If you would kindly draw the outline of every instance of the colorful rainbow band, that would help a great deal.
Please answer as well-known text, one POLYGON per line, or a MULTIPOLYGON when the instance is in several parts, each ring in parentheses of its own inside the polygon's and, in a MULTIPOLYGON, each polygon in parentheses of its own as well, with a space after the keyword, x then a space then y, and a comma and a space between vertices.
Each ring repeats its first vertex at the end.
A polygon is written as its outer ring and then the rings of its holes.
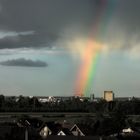
POLYGON ((118 0, 101 0, 99 6, 98 10, 96 17, 96 21, 93 26, 92 31, 90 34, 90 37, 88 41, 87 46, 84 51, 84 54, 82 60, 82 64, 78 73, 78 77, 76 81, 75 96, 89 96, 90 92, 91 91, 93 86, 93 82, 96 72, 96 66, 98 62, 100 54, 102 48, 102 44, 101 43, 97 43, 98 38, 100 38, 104 37, 107 29, 107 26, 114 10, 115 2, 118 0))

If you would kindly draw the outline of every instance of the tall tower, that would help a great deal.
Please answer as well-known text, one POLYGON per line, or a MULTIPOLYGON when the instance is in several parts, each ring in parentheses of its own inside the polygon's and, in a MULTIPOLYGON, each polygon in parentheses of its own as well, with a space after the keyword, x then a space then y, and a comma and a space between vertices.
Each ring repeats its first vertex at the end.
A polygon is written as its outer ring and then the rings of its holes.
POLYGON ((107 102, 115 100, 114 99, 114 95, 113 91, 104 91, 103 99, 107 101, 107 102))

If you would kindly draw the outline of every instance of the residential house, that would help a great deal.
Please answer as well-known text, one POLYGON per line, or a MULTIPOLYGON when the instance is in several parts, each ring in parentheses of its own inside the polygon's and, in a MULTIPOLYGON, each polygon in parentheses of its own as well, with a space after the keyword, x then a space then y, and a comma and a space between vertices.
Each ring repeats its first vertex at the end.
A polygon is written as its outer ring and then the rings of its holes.
POLYGON ((85 136, 84 132, 82 132, 82 131, 75 123, 74 126, 70 129, 71 133, 75 136, 85 136))
POLYGON ((58 131, 61 129, 61 125, 57 123, 53 122, 48 122, 46 123, 45 123, 40 127, 39 132, 40 136, 44 138, 45 138, 50 135, 57 135, 58 131))
POLYGON ((46 125, 44 125, 39 132, 39 133, 41 137, 46 138, 47 136, 52 134, 52 132, 48 126, 46 125))
POLYGON ((44 122, 36 118, 23 118, 25 117, 22 118, 17 121, 17 125, 20 127, 26 127, 24 126, 29 127, 36 129, 40 128, 43 123, 44 122))
POLYGON ((57 135, 60 136, 68 136, 72 135, 71 131, 67 128, 63 128, 59 131, 58 131, 57 135))

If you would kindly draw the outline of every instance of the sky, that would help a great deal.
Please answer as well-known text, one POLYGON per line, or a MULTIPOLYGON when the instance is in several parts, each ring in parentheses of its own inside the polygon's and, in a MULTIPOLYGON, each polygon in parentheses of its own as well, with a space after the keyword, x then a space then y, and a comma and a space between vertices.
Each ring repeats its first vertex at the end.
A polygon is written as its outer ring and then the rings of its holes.
POLYGON ((105 90, 113 90, 116 96, 127 96, 131 97, 140 95, 140 78, 139 74, 140 68, 139 61, 140 63, 140 40, 139 42, 140 34, 140 0, 58 0, 0 0, 0 94, 9 95, 42 96, 70 96, 75 94, 75 88, 77 77, 79 73, 83 59, 82 54, 84 54, 87 45, 87 41, 91 40, 102 45, 99 52, 99 57, 96 63, 96 68, 89 95, 90 94, 94 93, 96 97, 101 97, 105 90))

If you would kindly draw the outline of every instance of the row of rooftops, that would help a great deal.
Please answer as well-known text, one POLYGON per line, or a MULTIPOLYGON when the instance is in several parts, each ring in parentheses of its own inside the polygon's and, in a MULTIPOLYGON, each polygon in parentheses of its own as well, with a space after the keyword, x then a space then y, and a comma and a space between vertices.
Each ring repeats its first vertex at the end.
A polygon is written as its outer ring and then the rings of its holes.
POLYGON ((8 134, 9 133, 13 133, 13 135, 22 135, 20 136, 24 137, 25 133, 29 135, 29 134, 34 133, 34 135, 39 137, 39 136, 43 139, 45 139, 50 136, 74 136, 72 137, 79 136, 88 136, 88 132, 86 128, 85 130, 85 127, 75 124, 71 123, 69 123, 65 120, 64 119, 63 123, 53 122, 41 122, 35 119, 26 119, 24 120, 19 120, 18 122, 14 123, 6 123, 0 124, 0 137, 8 134))
POLYGON ((28 118, 29 119, 20 120, 17 122, 17 126, 22 128, 23 127, 36 129, 36 130, 40 135, 41 137, 45 138, 50 135, 65 136, 70 136, 68 135, 75 136, 83 136, 87 135, 88 131, 86 130, 85 132, 84 127, 80 126, 76 124, 70 123, 65 120, 62 122, 53 122, 55 121, 48 122, 44 122, 36 119, 32 119, 28 118))
MULTIPOLYGON (((0 138, 2 134, 3 135, 8 134, 6 133, 11 132, 14 134, 18 135, 18 132, 22 137, 23 136, 26 131, 26 134, 31 133, 37 134, 34 136, 39 136, 43 138, 41 139, 45 139, 50 136, 75 136, 73 137, 78 136, 84 137, 92 135, 88 132, 88 128, 82 125, 78 124, 70 123, 65 120, 62 123, 58 122, 42 122, 35 119, 27 119, 23 120, 19 120, 18 122, 14 123, 0 124, 0 138)), ((120 134, 123 135, 135 135, 140 136, 140 135, 139 131, 134 129, 129 126, 122 129, 122 130, 120 134)), ((109 136, 114 136, 118 134, 113 134, 109 136)), ((97 140, 98 138, 98 140, 101 138, 98 136, 97 140)))

